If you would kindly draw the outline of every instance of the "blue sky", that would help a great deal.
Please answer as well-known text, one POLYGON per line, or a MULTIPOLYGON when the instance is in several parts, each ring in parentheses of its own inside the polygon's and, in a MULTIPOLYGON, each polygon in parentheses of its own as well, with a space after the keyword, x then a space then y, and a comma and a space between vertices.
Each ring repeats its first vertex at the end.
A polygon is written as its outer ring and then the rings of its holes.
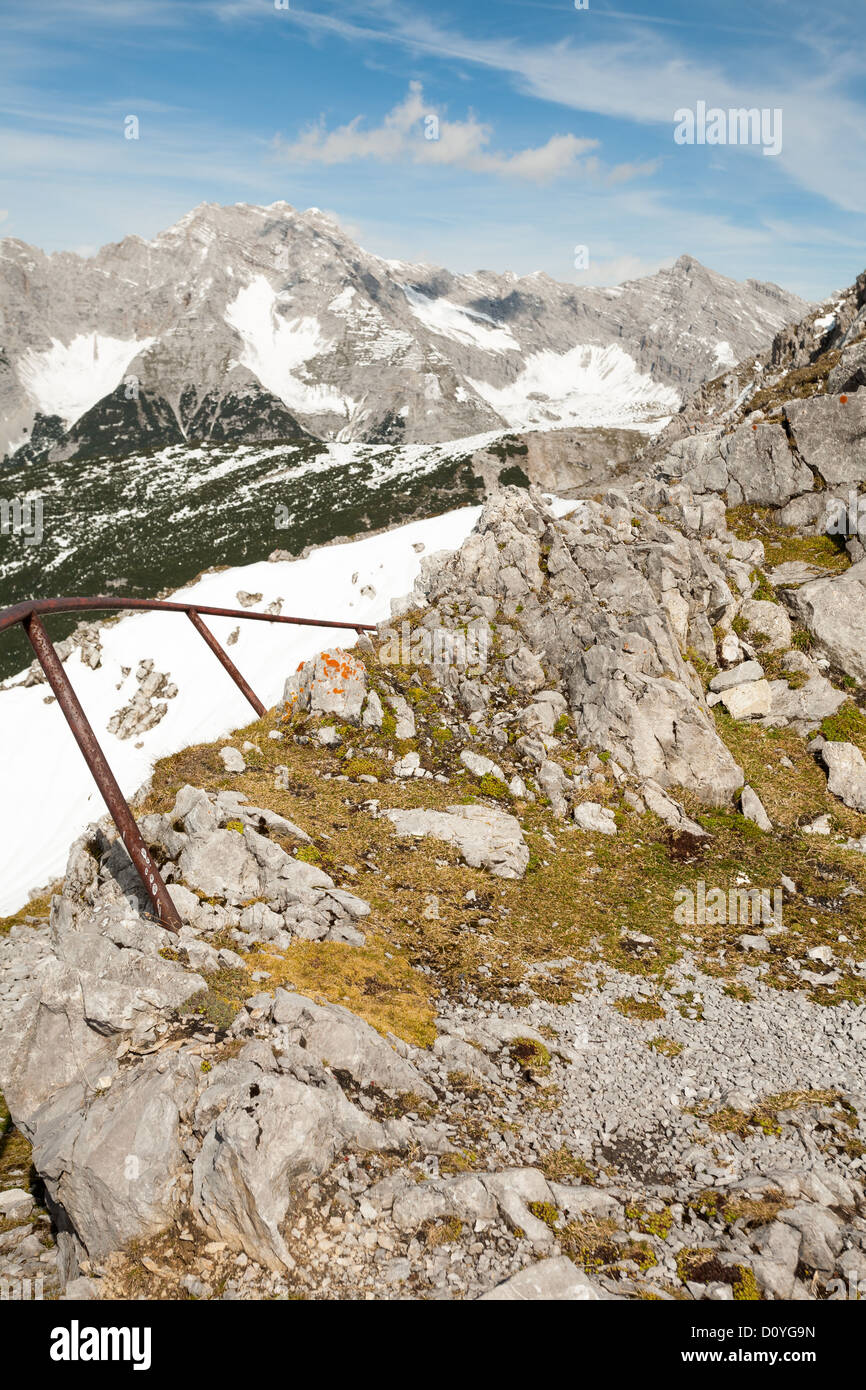
POLYGON ((827 7, 800 0, 590 0, 587 10, 561 0, 225 0, 4 0, 0 105, 0 231, 46 249, 89 251, 132 232, 151 237, 201 201, 270 203, 279 199, 332 212, 363 245, 385 256, 443 264, 455 269, 538 270, 575 283, 612 283, 654 270, 685 252, 736 278, 771 279, 814 299, 850 282, 866 265, 866 0, 839 0, 827 7), (673 139, 675 110, 707 106, 782 109, 784 142, 775 158, 750 145, 678 145, 673 139), (574 246, 589 247, 589 268, 575 270, 574 246), (139 139, 124 138, 124 120, 138 117, 139 139))

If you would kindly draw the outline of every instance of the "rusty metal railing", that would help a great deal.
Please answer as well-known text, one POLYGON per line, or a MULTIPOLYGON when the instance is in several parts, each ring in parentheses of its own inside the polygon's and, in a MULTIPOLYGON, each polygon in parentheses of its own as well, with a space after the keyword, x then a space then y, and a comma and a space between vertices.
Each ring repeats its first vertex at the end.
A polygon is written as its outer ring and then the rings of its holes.
POLYGON ((203 620, 202 615, 235 618, 360 632, 376 630, 374 625, 352 622, 337 622, 191 604, 106 596, 31 600, 0 611, 0 633, 20 624, 24 630, 97 785, 131 859, 154 906, 160 924, 176 934, 183 924, 157 867, 153 861, 131 811, 41 619, 42 614, 115 609, 124 610, 166 611, 185 614, 261 719, 268 712, 203 620))

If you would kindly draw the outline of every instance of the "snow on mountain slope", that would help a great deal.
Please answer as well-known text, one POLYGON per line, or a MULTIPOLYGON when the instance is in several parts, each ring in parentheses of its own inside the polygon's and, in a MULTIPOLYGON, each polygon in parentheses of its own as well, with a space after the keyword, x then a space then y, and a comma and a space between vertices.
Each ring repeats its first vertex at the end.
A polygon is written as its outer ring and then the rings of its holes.
POLYGON ((445 298, 434 299, 404 286, 404 292, 412 312, 435 336, 444 337, 461 344, 479 347, 490 352, 521 351, 520 345, 509 331, 500 327, 490 317, 453 304, 445 298))
POLYGON ((470 380, 470 384, 512 428, 543 428, 561 424, 603 426, 625 425, 655 418, 659 428, 666 422, 659 417, 677 410, 681 399, 677 390, 656 384, 649 375, 639 372, 633 358, 615 345, 606 348, 579 346, 562 355, 547 351, 530 356, 520 376, 507 386, 499 389, 483 381, 470 380))
POLYGON ((43 351, 28 350, 19 362, 18 372, 20 381, 44 415, 58 415, 68 427, 121 382, 130 362, 154 343, 154 338, 125 340, 92 332, 76 335, 67 345, 54 338, 50 347, 43 351))
POLYGON ((297 373, 306 363, 326 351, 331 344, 323 337, 321 323, 311 316, 288 319, 280 316, 281 301, 290 302, 291 294, 278 295, 263 276, 258 276, 226 307, 225 322, 239 333, 244 345, 239 361, 251 370, 261 383, 291 409, 303 415, 328 411, 351 413, 356 403, 324 385, 309 385, 297 373))
POLYGON ((519 420, 548 426, 668 415, 684 394, 718 371, 718 346, 726 343, 737 360, 766 346, 780 326, 803 315, 804 302, 773 285, 733 282, 684 255, 670 268, 610 290, 555 282, 545 274, 454 274, 441 268, 383 259, 361 248, 327 215, 278 203, 269 207, 201 205, 150 242, 133 235, 87 259, 65 253, 48 256, 14 239, 0 240, 0 304, 5 330, 0 372, 0 457, 25 438, 19 461, 100 457, 204 440, 263 441, 303 437, 394 444, 451 440, 509 427, 519 420), (616 346, 629 361, 614 370, 597 352, 616 346), (136 378, 137 391, 125 393, 119 384, 127 374, 136 378), (528 408, 537 390, 540 408, 528 408))

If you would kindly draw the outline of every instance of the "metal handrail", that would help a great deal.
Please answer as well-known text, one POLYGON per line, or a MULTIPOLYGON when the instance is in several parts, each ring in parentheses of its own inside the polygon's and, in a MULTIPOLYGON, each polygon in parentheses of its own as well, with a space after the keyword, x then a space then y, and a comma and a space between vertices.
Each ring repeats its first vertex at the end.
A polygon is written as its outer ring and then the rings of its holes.
POLYGON ((18 625, 22 626, 91 772, 127 850, 156 911, 160 924, 176 934, 182 927, 181 919, 137 826, 135 819, 82 707, 42 621, 40 614, 114 609, 176 612, 185 614, 261 719, 268 712, 203 620, 201 615, 228 617, 361 632, 377 630, 373 624, 312 619, 193 604, 104 596, 34 600, 26 601, 0 611, 0 633, 18 625))

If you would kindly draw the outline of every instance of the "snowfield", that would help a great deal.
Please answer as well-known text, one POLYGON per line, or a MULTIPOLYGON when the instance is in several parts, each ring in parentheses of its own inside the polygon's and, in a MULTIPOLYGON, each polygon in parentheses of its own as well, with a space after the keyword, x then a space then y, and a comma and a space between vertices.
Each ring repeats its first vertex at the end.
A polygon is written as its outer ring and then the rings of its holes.
POLYGON ((266 388, 281 399, 289 409, 305 413, 332 411, 349 415, 357 404, 324 384, 311 384, 297 375, 307 362, 327 351, 329 344, 317 319, 309 316, 286 319, 278 313, 281 302, 286 305, 292 297, 287 294, 278 295, 263 276, 256 276, 227 307, 224 321, 239 334, 245 346, 238 362, 250 370, 266 388))
POLYGON ((597 427, 631 427, 643 423, 660 430, 681 404, 681 396, 674 388, 663 386, 639 371, 633 358, 616 345, 606 347, 578 346, 561 355, 548 350, 531 355, 515 380, 500 389, 482 380, 468 379, 471 387, 514 429, 547 429, 566 426, 597 427))
POLYGON ((70 426, 120 383, 129 364, 157 340, 153 338, 124 340, 92 332, 76 335, 67 346, 55 338, 50 348, 40 352, 31 350, 22 358, 18 368, 19 381, 44 415, 60 415, 66 426, 70 426))

